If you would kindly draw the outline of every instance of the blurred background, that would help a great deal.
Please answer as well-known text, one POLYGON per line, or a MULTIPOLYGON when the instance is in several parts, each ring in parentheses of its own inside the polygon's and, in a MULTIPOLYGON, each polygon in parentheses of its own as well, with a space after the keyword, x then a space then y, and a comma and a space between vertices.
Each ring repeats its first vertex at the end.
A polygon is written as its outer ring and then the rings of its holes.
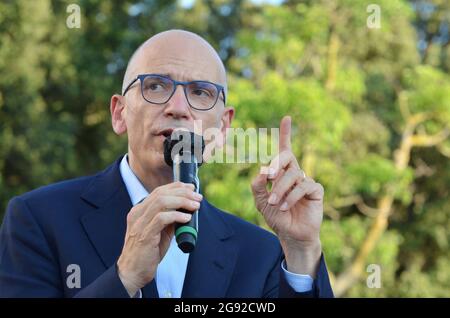
MULTIPOLYGON (((229 104, 236 107, 236 119, 232 127, 278 127, 282 115, 289 114, 293 119, 293 147, 306 173, 321 182, 326 190, 324 222, 321 237, 335 293, 340 297, 450 297, 450 258, 449 254, 450 196, 450 2, 446 0, 411 1, 390 0, 268 1, 194 0, 173 1, 122 1, 1 0, 0 5, 0 220, 11 197, 41 186, 64 179, 91 174, 103 169, 126 151, 126 137, 117 137, 111 129, 109 103, 112 94, 120 93, 122 80, 128 59, 141 42, 157 32, 174 28, 186 29, 202 35, 217 49, 227 68, 229 76, 229 104), (374 272, 371 263, 380 270, 380 288, 371 288, 367 281, 374 272), (80 8, 79 28, 72 16, 74 3, 80 8)), ((264 222, 253 205, 250 182, 260 167, 256 164, 209 164, 201 168, 201 180, 207 198, 215 205, 265 228, 264 222)))

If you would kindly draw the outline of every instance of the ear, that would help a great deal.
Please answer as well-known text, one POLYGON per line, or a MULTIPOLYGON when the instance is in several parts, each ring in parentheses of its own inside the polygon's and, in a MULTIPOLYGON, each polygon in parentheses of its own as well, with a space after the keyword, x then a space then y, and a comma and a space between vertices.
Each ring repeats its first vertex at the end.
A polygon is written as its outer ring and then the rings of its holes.
POLYGON ((222 147, 226 142, 226 137, 227 129, 231 127, 232 119, 233 121, 235 111, 233 107, 232 106, 228 106, 224 108, 224 113, 222 114, 221 125, 220 130, 221 128, 221 134, 223 137, 223 139, 216 142, 219 142, 219 146, 222 147))
POLYGON ((112 126, 114 131, 117 135, 121 135, 125 133, 127 130, 125 118, 125 100, 124 96, 116 94, 111 97, 110 105, 110 109, 112 122, 112 126))

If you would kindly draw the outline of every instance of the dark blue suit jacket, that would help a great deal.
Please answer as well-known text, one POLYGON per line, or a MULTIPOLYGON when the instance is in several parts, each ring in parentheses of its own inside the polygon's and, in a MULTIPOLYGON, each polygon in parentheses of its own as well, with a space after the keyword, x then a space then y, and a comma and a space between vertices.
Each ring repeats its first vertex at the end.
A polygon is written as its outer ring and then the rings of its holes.
MULTIPOLYGON (((115 163, 96 175, 65 181, 40 188, 14 198, 9 203, 0 232, 0 297, 129 297, 117 274, 116 262, 122 250, 126 228, 126 216, 132 205, 119 170, 120 157, 115 163), (67 267, 71 264, 79 265, 81 276, 81 288, 68 288, 67 280, 72 273, 67 267)), ((195 251, 190 255, 182 293, 183 297, 333 297, 323 256, 319 268, 312 292, 304 293, 295 293, 286 282, 280 266, 283 254, 277 237, 267 231, 220 210, 203 200, 199 213, 199 237, 195 251)), ((143 288, 143 297, 157 297, 156 283, 153 281, 143 288)))

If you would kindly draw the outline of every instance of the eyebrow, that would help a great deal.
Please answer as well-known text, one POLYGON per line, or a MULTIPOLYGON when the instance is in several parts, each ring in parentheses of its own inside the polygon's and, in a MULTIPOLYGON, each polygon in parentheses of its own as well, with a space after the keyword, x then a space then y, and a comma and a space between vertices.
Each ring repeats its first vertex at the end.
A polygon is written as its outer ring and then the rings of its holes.
MULTIPOLYGON (((168 77, 174 80, 175 80, 175 77, 168 73, 154 73, 161 76, 163 76, 168 77)), ((185 82, 196 81, 209 81, 207 80, 203 80, 205 79, 199 80, 191 78, 186 78, 185 82)))

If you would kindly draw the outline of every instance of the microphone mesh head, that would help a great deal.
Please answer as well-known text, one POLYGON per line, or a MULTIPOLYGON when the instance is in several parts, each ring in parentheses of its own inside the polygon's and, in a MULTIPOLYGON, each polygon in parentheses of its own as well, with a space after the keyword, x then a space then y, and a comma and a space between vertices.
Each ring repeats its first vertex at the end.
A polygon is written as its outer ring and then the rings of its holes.
POLYGON ((165 161, 169 166, 173 166, 173 162, 174 158, 177 154, 181 157, 181 161, 185 163, 189 163, 192 161, 193 155, 199 167, 203 162, 203 153, 205 146, 204 140, 202 136, 189 131, 181 130, 176 130, 178 131, 173 131, 171 135, 167 137, 164 142, 164 157, 165 161))

